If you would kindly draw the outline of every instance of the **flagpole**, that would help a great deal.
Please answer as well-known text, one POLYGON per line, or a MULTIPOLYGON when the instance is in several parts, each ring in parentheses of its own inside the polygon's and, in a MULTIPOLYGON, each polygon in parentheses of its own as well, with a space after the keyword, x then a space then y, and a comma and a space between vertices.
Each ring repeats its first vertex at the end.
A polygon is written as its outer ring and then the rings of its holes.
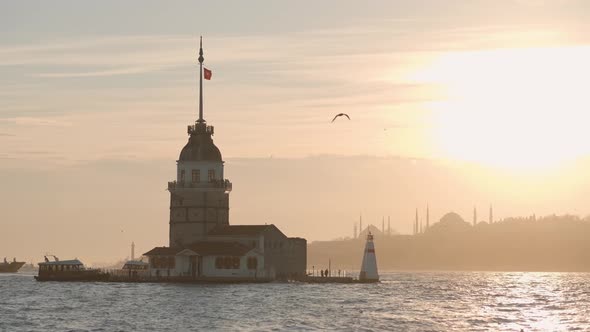
POLYGON ((200 123, 204 123, 205 121, 203 118, 203 61, 204 61, 202 45, 202 35, 200 38, 200 44, 199 57, 198 59, 200 64, 199 79, 199 118, 197 122, 200 123))

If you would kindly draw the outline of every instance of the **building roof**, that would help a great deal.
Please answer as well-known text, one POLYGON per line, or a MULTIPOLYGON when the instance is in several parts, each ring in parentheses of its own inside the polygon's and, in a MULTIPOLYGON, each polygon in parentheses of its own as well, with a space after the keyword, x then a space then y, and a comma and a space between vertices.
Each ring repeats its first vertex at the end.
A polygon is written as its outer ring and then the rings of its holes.
POLYGON ((148 256, 153 256, 164 255, 162 256, 170 255, 174 255, 182 249, 177 248, 163 247, 156 247, 151 250, 143 254, 143 255, 148 256))
POLYGON ((179 161, 214 161, 221 162, 222 158, 220 150, 214 145, 210 132, 204 131, 200 131, 192 134, 191 135, 188 142, 181 151, 179 158, 179 161))
POLYGON ((126 262, 122 268, 122 269, 126 269, 131 270, 139 268, 146 267, 150 264, 149 263, 141 261, 134 260, 130 260, 126 262))
POLYGON ((83 265, 83 263, 77 259, 72 260, 54 261, 42 262, 38 264, 40 265, 83 265))
POLYGON ((221 255, 243 256, 254 248, 237 242, 211 241, 201 241, 190 245, 186 248, 156 247, 144 254, 146 256, 171 256, 176 255, 185 250, 190 250, 201 256, 221 255))
POLYGON ((279 233, 280 231, 275 225, 272 224, 268 225, 234 225, 220 226, 216 227, 209 232, 208 235, 225 236, 235 236, 239 235, 248 236, 255 236, 269 229, 276 229, 279 233))
POLYGON ((187 248, 202 256, 215 255, 223 255, 242 256, 244 255, 253 249, 253 247, 242 244, 235 242, 224 242, 218 241, 216 242, 209 241, 205 242, 197 242, 187 248))
POLYGON ((126 261, 124 265, 148 265, 148 263, 146 262, 135 260, 129 260, 127 261, 126 261))

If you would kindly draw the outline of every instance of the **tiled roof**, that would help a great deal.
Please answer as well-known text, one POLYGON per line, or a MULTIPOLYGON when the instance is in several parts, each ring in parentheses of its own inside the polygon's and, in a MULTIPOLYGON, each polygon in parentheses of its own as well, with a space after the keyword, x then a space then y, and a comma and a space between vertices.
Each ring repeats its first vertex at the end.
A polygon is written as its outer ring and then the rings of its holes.
POLYGON ((253 249, 251 246, 247 246, 236 242, 198 242, 188 247, 191 250, 202 256, 215 255, 225 255, 242 256, 244 255, 253 249))
POLYGON ((217 227, 211 230, 208 234, 211 235, 225 235, 223 236, 240 235, 253 236, 258 235, 263 232, 269 229, 273 228, 280 232, 281 231, 272 224, 268 225, 241 225, 223 226, 217 227))
POLYGON ((166 247, 156 247, 151 250, 143 254, 143 255, 148 256, 167 255, 174 255, 182 249, 166 247))
POLYGON ((236 242, 208 241, 203 241, 201 242, 197 242, 185 248, 156 247, 144 254, 146 256, 156 256, 160 255, 165 256, 172 256, 179 253, 185 249, 189 249, 202 256, 217 255, 224 255, 243 256, 254 248, 236 242))

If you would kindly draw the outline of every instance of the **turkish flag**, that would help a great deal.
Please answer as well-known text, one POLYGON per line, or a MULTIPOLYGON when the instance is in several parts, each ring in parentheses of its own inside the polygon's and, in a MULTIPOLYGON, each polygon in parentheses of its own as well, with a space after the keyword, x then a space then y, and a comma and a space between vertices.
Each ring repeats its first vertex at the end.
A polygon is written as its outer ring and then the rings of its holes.
POLYGON ((212 75, 212 71, 206 68, 204 68, 204 78, 207 80, 211 80, 212 75))

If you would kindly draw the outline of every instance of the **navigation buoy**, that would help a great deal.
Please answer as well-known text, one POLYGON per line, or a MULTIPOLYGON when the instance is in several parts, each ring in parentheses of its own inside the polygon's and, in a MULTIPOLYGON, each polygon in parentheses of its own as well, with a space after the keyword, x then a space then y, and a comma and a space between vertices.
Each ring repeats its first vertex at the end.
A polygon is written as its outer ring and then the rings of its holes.
POLYGON ((376 259, 375 249, 373 241, 373 235, 369 232, 367 236, 363 257, 360 275, 358 279, 362 282, 378 282, 379 278, 376 259))

